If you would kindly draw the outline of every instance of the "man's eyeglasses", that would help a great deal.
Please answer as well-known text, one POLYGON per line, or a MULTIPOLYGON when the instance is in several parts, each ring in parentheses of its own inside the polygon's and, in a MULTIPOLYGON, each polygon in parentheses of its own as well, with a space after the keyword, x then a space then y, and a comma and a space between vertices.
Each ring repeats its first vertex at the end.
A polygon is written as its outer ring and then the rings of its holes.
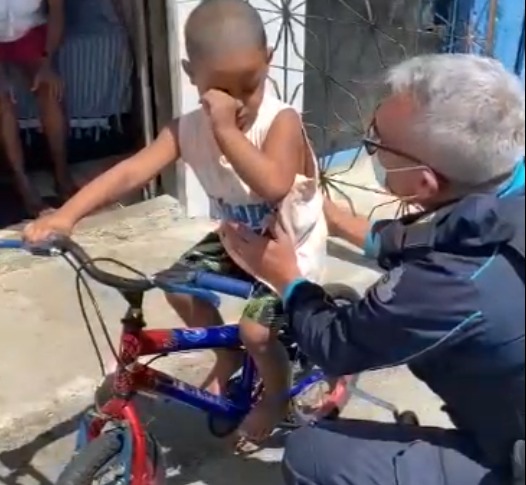
POLYGON ((370 157, 377 154, 380 149, 394 155, 402 157, 419 165, 427 166, 421 160, 405 152, 388 146, 382 143, 381 138, 376 125, 376 120, 373 120, 363 141, 364 148, 370 157))

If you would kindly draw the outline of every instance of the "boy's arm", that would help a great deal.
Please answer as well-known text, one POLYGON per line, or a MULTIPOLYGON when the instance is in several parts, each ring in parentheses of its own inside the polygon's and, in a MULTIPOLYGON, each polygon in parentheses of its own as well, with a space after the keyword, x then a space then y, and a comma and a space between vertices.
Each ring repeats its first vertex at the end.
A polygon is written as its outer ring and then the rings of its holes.
POLYGON ((304 153, 304 136, 302 123, 298 114, 292 109, 288 109, 281 112, 276 118, 267 135, 262 151, 258 150, 235 124, 214 127, 215 136, 222 152, 227 158, 243 181, 257 194, 265 200, 272 203, 279 202, 289 193, 297 174, 302 172, 304 153))
POLYGON ((177 135, 177 121, 171 126, 163 130, 155 141, 134 156, 120 163, 91 182, 82 189, 59 210, 60 217, 70 221, 72 226, 86 216, 103 206, 119 199, 128 193, 143 186, 171 163, 180 158, 180 153, 177 135))

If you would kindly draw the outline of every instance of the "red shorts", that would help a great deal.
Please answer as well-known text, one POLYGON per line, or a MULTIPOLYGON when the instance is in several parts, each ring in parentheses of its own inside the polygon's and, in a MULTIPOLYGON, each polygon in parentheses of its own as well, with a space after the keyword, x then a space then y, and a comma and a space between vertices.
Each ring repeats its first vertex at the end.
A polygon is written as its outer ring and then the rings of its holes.
POLYGON ((41 60, 45 54, 47 38, 47 24, 36 27, 29 31, 25 36, 18 40, 13 42, 0 42, 0 62, 4 63, 25 64, 32 64, 41 60))

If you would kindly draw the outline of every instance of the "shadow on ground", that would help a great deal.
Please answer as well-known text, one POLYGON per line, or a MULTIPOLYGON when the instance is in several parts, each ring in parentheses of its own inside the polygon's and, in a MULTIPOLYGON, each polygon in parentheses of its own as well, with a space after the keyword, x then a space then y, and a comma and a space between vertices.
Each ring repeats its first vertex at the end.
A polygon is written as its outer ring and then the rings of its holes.
MULTIPOLYGON (((277 436, 265 449, 251 457, 234 457, 225 442, 214 439, 208 432, 205 416, 197 411, 178 405, 170 405, 149 401, 140 404, 145 423, 160 442, 168 469, 167 485, 244 485, 248 483, 252 485, 278 485, 282 483, 280 464, 282 453, 283 436, 277 436)), ((74 448, 74 436, 80 416, 59 425, 22 447, 8 452, 0 453, 0 485, 53 485, 64 465, 71 456, 74 448)))
POLYGON ((0 483, 7 485, 17 485, 21 483, 19 479, 30 478, 42 485, 53 485, 53 483, 35 466, 33 462, 35 458, 42 450, 65 437, 74 434, 81 416, 80 414, 69 420, 64 422, 40 435, 31 442, 22 447, 6 452, 0 453, 0 467, 5 468, 5 474, 1 478, 0 483))

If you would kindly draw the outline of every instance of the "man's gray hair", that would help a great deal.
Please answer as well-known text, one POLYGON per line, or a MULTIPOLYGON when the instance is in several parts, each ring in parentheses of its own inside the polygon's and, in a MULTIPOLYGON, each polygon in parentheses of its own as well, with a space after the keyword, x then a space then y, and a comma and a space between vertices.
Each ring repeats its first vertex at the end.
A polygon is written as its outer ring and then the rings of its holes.
POLYGON ((467 54, 437 54, 413 58, 391 69, 388 76, 388 84, 394 93, 412 93, 420 105, 421 113, 415 127, 416 132, 436 154, 436 160, 429 160, 429 165, 454 183, 471 187, 496 184, 512 172, 525 153, 525 100, 524 89, 519 78, 507 71, 501 63, 493 59, 467 54))

